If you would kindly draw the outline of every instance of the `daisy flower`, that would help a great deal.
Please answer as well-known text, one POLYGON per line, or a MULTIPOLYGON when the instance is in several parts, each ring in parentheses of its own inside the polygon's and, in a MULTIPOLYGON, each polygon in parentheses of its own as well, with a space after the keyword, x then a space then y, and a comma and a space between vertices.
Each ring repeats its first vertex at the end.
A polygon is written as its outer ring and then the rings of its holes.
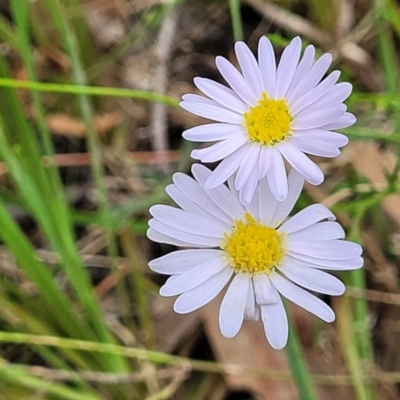
POLYGON ((287 199, 279 203, 272 195, 266 179, 260 180, 252 200, 247 206, 243 204, 234 185, 234 177, 228 181, 229 187, 224 184, 210 190, 206 190, 206 183, 213 172, 198 163, 192 167, 194 179, 182 173, 173 174, 173 183, 165 188, 168 194, 180 208, 164 205, 155 205, 149 209, 153 218, 149 221, 148 237, 155 242, 165 243, 185 248, 153 260, 149 264, 150 269, 158 273, 171 275, 159 291, 162 296, 179 296, 174 304, 174 311, 183 314, 194 311, 212 300, 228 285, 220 308, 219 323, 222 334, 226 337, 234 337, 238 332, 244 319, 255 320, 261 318, 267 339, 273 348, 280 349, 285 346, 288 336, 288 322, 281 296, 297 304, 327 322, 332 322, 335 317, 333 310, 320 299, 306 290, 331 295, 340 295, 346 290, 341 280, 321 270, 341 271, 361 268, 363 263, 361 246, 344 240, 344 231, 327 208, 319 204, 309 206, 287 220, 288 215, 298 198, 303 186, 303 177, 293 169, 288 177, 289 186, 287 199))
POLYGON ((216 58, 216 65, 229 87, 205 78, 195 78, 194 83, 207 97, 191 94, 184 95, 180 106, 191 113, 217 122, 188 129, 182 134, 185 139, 197 142, 217 142, 208 148, 192 151, 192 157, 205 163, 222 161, 206 182, 206 189, 216 188, 236 172, 235 187, 240 193, 241 203, 249 203, 254 195, 258 181, 266 176, 272 195, 281 202, 287 197, 288 190, 287 177, 284 160, 296 170, 309 182, 314 185, 322 183, 324 176, 321 169, 304 154, 333 158, 340 154, 339 148, 347 144, 347 137, 332 131, 350 126, 355 123, 355 117, 346 111, 346 107, 342 102, 351 94, 352 86, 348 83, 337 83, 340 73, 336 70, 323 79, 332 61, 331 54, 325 54, 315 61, 315 47, 307 46, 301 59, 301 39, 297 37, 286 47, 277 66, 272 45, 266 37, 261 37, 258 48, 258 62, 244 42, 236 42, 235 50, 241 73, 227 60, 220 56, 216 58))

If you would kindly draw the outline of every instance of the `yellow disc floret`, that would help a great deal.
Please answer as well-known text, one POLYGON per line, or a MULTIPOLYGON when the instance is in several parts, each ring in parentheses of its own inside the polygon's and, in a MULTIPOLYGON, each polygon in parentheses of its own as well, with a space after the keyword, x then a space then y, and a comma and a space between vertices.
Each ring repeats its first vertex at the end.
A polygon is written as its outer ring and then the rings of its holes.
POLYGON ((226 233, 222 247, 226 252, 232 267, 238 272, 245 272, 253 274, 266 273, 272 272, 277 265, 281 262, 285 253, 284 246, 284 236, 274 229, 257 222, 252 215, 246 212, 243 220, 236 220, 233 229, 230 233, 226 233))
POLYGON ((285 100, 273 100, 268 98, 267 94, 264 91, 261 98, 256 105, 250 108, 248 112, 244 113, 245 125, 250 140, 259 143, 263 145, 272 146, 279 142, 288 138, 291 134, 291 125, 292 119, 289 112, 289 108, 285 100))

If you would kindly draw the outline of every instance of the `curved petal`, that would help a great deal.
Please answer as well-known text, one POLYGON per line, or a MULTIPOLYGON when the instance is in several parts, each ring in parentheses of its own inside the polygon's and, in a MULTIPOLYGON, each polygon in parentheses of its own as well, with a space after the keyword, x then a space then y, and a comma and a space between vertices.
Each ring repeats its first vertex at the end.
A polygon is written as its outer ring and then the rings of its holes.
POLYGON ((268 173, 270 169, 271 165, 271 158, 269 150, 269 148, 265 146, 261 146, 260 150, 259 161, 259 179, 263 179, 268 173))
POLYGON ((275 94, 275 99, 279 99, 284 98, 295 74, 296 70, 299 60, 301 48, 301 40, 298 36, 291 41, 291 42, 284 50, 282 54, 281 59, 278 66, 277 71, 275 94))
MULTIPOLYGON (((193 245, 188 243, 185 241, 176 239, 162 233, 155 229, 151 228, 149 228, 146 233, 147 237, 154 242, 168 244, 180 247, 193 247, 193 245)), ((195 246, 198 247, 209 247, 207 246, 195 246)))
POLYGON ((199 89, 210 98, 225 107, 242 115, 247 110, 247 106, 237 95, 234 91, 219 83, 206 78, 195 77, 194 82, 198 89, 199 89))
POLYGON ((223 255, 218 258, 207 261, 184 273, 179 275, 175 275, 173 280, 168 280, 160 289, 159 294, 166 297, 178 295, 188 291, 200 285, 224 269, 228 267, 228 261, 225 255, 223 255))
POLYGON ((246 273, 239 273, 238 272, 229 286, 221 304, 219 316, 219 323, 221 331, 224 337, 230 338, 234 337, 238 333, 243 322, 247 299, 248 292, 250 284, 250 276, 246 273))
POLYGON ((168 275, 178 274, 182 274, 193 269, 199 265, 221 257, 226 255, 224 251, 215 249, 189 249, 187 250, 178 250, 152 260, 148 264, 150 269, 155 272, 168 275))
POLYGON ((254 93, 260 98, 263 91, 263 83, 261 74, 256 60, 254 56, 246 44, 242 42, 237 42, 235 45, 235 50, 238 61, 243 75, 245 79, 249 84, 252 88, 254 93))
POLYGON ((260 38, 258 48, 258 62, 264 85, 264 89, 268 96, 268 97, 273 98, 275 94, 276 78, 276 63, 274 50, 270 41, 264 36, 260 38))
POLYGON ((279 292, 279 293, 285 297, 289 300, 303 308, 327 322, 333 322, 335 318, 335 315, 333 311, 328 305, 318 298, 289 281, 278 274, 272 274, 271 279, 272 283, 279 292))
POLYGON ((239 195, 240 202, 244 205, 248 207, 247 208, 249 211, 251 209, 247 206, 250 204, 254 197, 255 193, 259 180, 258 162, 256 162, 253 169, 252 173, 251 173, 242 189, 240 190, 239 195))
POLYGON ((244 315, 244 319, 249 320, 258 321, 259 319, 259 307, 256 305, 255 300, 255 296, 253 287, 252 283, 250 283, 248 292, 247 297, 245 310, 244 315))
POLYGON ((282 201, 286 199, 288 191, 287 177, 284 163, 281 155, 279 151, 275 148, 271 148, 270 151, 271 162, 271 166, 268 174, 267 175, 267 180, 272 194, 278 201, 282 201))
POLYGON ((275 304, 279 302, 279 296, 272 286, 269 277, 265 274, 259 274, 253 276, 254 291, 256 303, 261 306, 271 304, 275 304))
POLYGON ((185 314, 193 311, 203 306, 215 298, 229 281, 234 271, 233 269, 228 267, 213 276, 201 285, 194 288, 180 295, 174 304, 174 311, 181 314, 185 314))
POLYGON ((324 206, 320 204, 315 204, 310 206, 309 206, 299 212, 282 224, 280 228, 278 229, 280 232, 284 232, 288 234, 299 231, 325 219, 330 220, 334 220, 336 219, 332 212, 324 206))
POLYGON ((302 230, 288 235, 287 242, 304 241, 321 241, 339 239, 344 239, 345 233, 343 229, 339 223, 331 221, 326 221, 317 223, 302 230))
POLYGON ((217 141, 221 140, 228 139, 238 134, 245 134, 243 126, 235 124, 225 123, 210 123, 208 124, 196 126, 186 130, 182 134, 183 138, 190 141, 199 142, 204 142, 217 141))
POLYGON ((320 129, 329 130, 334 130, 346 128, 352 125, 356 122, 356 119, 354 115, 350 113, 346 112, 341 117, 336 120, 328 122, 320 127, 320 129))
POLYGON ((297 267, 306 267, 322 269, 329 270, 342 271, 359 269, 363 266, 364 262, 363 257, 357 257, 352 259, 346 260, 334 260, 320 259, 312 257, 306 255, 296 254, 292 254, 288 253, 285 258, 285 262, 289 262, 297 267))
POLYGON ((336 105, 330 108, 320 109, 307 113, 307 110, 304 110, 297 115, 294 119, 292 123, 292 130, 301 130, 318 128, 327 129, 323 128, 327 123, 333 121, 342 117, 347 109, 345 105, 341 104, 342 105, 336 105))
POLYGON ((299 150, 294 146, 288 142, 284 142, 279 145, 278 149, 291 166, 295 169, 310 183, 314 185, 318 185, 322 183, 324 179, 323 173, 319 167, 299 150))
POLYGON ((259 218, 260 222, 268 226, 273 226, 272 221, 275 210, 278 204, 278 202, 272 194, 270 189, 266 178, 259 180, 258 197, 259 206, 258 204, 259 213, 259 218))
POLYGON ((236 189, 240 191, 243 187, 248 179, 249 179, 250 175, 254 174, 254 168, 258 163, 258 159, 260 151, 260 146, 256 145, 252 145, 254 146, 249 146, 248 150, 243 159, 236 176, 235 185, 236 189))
POLYGON ((301 137, 293 136, 287 141, 292 145, 302 152, 308 154, 317 156, 330 158, 334 158, 340 155, 341 151, 335 146, 328 142, 318 139, 308 139, 305 135, 301 137))
POLYGON ((247 104, 251 106, 255 104, 258 100, 258 96, 252 89, 244 78, 232 64, 227 60, 223 57, 219 56, 216 59, 216 65, 221 74, 237 95, 247 104))
POLYGON ((314 268, 296 268, 290 265, 284 265, 278 268, 285 276, 295 283, 309 290, 324 294, 337 296, 338 295, 342 295, 345 291, 345 285, 337 278, 327 273, 314 268))
MULTIPOLYGON (((261 306, 261 315, 263 323, 265 334, 267 339, 270 344, 274 349, 279 350, 284 348, 287 342, 288 338, 288 324, 287 315, 282 301, 278 293, 276 293, 278 298, 278 303, 261 306)), ((276 291, 276 289, 272 286, 272 290, 276 291)))

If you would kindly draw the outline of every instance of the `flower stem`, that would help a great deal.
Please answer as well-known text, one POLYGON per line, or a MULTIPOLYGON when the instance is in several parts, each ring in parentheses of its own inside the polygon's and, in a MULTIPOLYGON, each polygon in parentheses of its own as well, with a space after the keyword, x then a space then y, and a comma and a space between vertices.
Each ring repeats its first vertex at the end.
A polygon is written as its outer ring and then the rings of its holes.
POLYGON ((240 0, 229 0, 229 4, 233 30, 233 34, 235 41, 239 41, 243 40, 243 32, 242 21, 240 11, 240 0))

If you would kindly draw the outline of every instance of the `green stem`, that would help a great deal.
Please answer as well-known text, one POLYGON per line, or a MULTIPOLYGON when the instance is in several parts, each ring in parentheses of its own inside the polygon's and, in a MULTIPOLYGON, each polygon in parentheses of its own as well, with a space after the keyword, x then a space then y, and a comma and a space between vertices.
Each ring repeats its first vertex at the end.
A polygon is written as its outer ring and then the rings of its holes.
POLYGON ((240 0, 229 0, 229 5, 232 22, 233 32, 233 34, 235 41, 242 41, 244 36, 243 33, 242 21, 241 17, 240 8, 240 0))

